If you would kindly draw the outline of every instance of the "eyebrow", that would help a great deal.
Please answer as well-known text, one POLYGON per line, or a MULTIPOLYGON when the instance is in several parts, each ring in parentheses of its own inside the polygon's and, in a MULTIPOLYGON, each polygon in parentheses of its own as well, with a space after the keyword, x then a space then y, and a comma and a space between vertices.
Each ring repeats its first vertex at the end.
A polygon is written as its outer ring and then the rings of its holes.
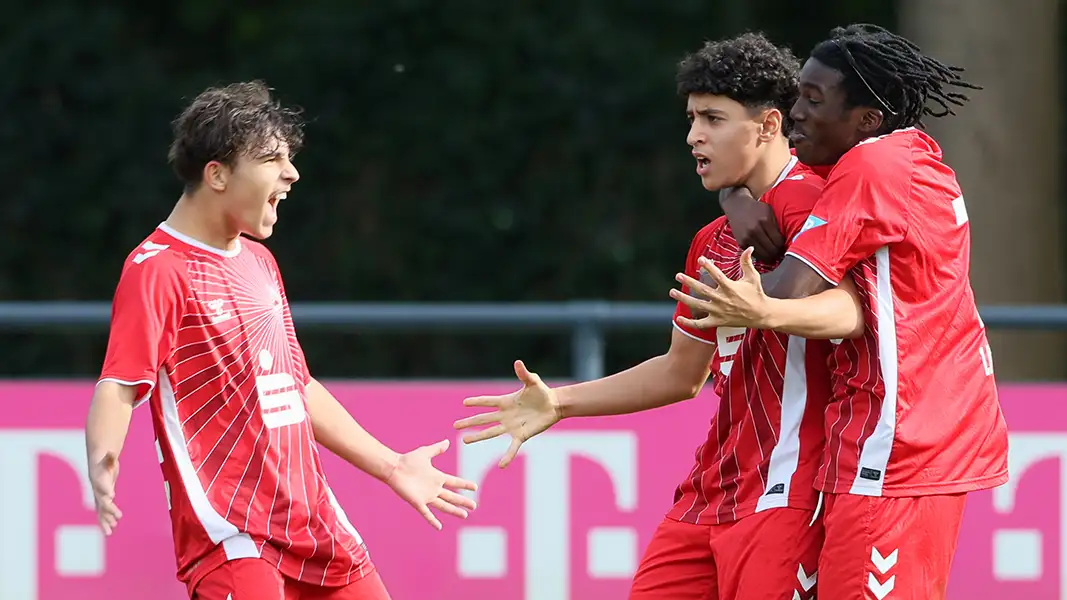
POLYGON ((703 116, 721 116, 726 114, 722 111, 714 108, 704 108, 694 111, 687 111, 688 114, 695 114, 703 116))

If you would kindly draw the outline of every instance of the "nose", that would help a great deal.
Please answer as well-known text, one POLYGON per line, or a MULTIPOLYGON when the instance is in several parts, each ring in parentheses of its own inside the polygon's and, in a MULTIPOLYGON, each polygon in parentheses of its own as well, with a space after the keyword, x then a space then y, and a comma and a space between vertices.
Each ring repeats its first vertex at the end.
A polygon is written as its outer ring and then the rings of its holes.
POLYGON ((294 164, 290 161, 286 160, 285 168, 283 168, 281 176, 284 180, 290 184, 294 183, 300 179, 300 175, 294 164))
POLYGON ((695 123, 691 125, 691 126, 686 139, 688 145, 695 148, 698 145, 706 142, 706 137, 703 132, 699 129, 695 123))
POLYGON ((806 111, 801 105, 803 101, 802 99, 798 99, 790 109, 789 116, 793 121, 798 122, 803 122, 806 118, 806 111))

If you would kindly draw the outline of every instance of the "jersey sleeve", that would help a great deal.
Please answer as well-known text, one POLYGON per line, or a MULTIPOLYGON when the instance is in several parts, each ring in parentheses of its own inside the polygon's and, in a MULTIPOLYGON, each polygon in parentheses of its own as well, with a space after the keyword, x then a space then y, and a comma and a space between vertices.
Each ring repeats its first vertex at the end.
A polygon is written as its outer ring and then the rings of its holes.
POLYGON ((846 272, 862 260, 875 254, 879 248, 902 241, 908 229, 908 212, 907 203, 910 174, 906 165, 898 166, 889 161, 885 168, 875 169, 873 161, 854 160, 851 164, 841 164, 832 174, 821 196, 797 235, 792 238, 787 253, 807 264, 833 285, 837 285, 846 272))
POLYGON ((775 195, 774 202, 776 216, 787 244, 799 234, 812 211, 822 194, 825 186, 825 181, 813 174, 800 174, 789 177, 772 190, 775 195))
MULTIPOLYGON (((715 230, 715 225, 726 218, 722 216, 720 219, 700 230, 694 237, 690 246, 685 265, 685 274, 700 281, 700 269, 697 261, 704 253, 711 239, 711 232, 715 230)), ((678 301, 673 318, 674 326, 687 336, 706 343, 716 343, 716 329, 702 330, 681 325, 677 322, 678 317, 693 318, 691 308, 678 301)), ((692 294, 687 286, 682 285, 682 293, 692 294)))
POLYGON ((175 350, 178 331, 184 312, 188 287, 184 282, 179 262, 157 255, 138 264, 131 260, 123 270, 113 300, 108 344, 100 380, 135 386, 137 390, 137 406, 147 399, 155 385, 164 362, 175 350))

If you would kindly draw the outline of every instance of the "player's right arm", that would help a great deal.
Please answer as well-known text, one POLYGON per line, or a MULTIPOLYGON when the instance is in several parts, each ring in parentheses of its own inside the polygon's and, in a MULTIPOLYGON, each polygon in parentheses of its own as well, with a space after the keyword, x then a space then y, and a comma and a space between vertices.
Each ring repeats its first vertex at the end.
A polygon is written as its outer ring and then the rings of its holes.
POLYGON ((101 377, 94 391, 87 418, 85 435, 89 474, 101 526, 107 535, 112 532, 121 514, 114 501, 119 456, 127 435, 133 408, 146 399, 155 385, 163 362, 173 351, 185 301, 186 287, 182 282, 179 266, 167 255, 157 255, 138 263, 131 261, 125 266, 114 296, 108 346, 101 377))
MULTIPOLYGON (((616 415, 644 411, 691 399, 699 393, 707 379, 715 350, 714 331, 685 331, 675 326, 670 346, 667 352, 616 374, 592 381, 554 388, 547 386, 536 373, 530 372, 521 360, 514 363, 515 374, 524 386, 518 391, 507 395, 466 398, 463 405, 487 408, 491 410, 455 422, 456 430, 489 425, 486 429, 465 435, 464 443, 473 443, 509 434, 513 441, 499 464, 503 468, 515 457, 522 443, 550 427, 563 418, 616 415)), ((706 235, 709 228, 705 228, 693 239, 685 271, 699 277, 697 261, 706 245, 706 235)), ((679 303, 676 315, 690 316, 688 308, 679 303)))

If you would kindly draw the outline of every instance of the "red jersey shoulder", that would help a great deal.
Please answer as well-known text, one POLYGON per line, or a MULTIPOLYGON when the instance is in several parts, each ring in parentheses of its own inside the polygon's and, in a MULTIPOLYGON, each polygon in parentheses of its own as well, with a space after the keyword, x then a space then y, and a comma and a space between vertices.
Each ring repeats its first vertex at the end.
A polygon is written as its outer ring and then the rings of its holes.
POLYGON ((185 259, 182 254, 182 248, 174 239, 157 229, 147 237, 134 249, 129 253, 123 266, 123 275, 158 274, 174 272, 184 275, 185 271, 185 259))
POLYGON ((934 152, 939 156, 941 151, 931 137, 915 129, 904 129, 864 140, 845 153, 828 175, 830 180, 844 173, 854 173, 873 178, 883 182, 893 179, 909 181, 914 167, 914 156, 916 152, 934 152))
POLYGON ((714 240, 716 236, 728 223, 727 216, 722 216, 701 228, 694 237, 691 248, 702 254, 706 248, 706 246, 714 240))
POLYGON ((764 199, 771 206, 786 239, 790 240, 799 233, 811 211, 819 199, 826 184, 825 180, 805 165, 798 163, 780 183, 767 192, 764 199))

